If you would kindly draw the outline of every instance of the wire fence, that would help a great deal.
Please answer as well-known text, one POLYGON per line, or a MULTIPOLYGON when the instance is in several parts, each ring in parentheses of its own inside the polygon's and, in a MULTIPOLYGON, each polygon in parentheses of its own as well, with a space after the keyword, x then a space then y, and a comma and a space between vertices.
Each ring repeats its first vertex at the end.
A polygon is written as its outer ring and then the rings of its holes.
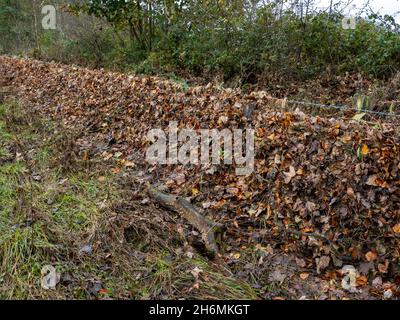
MULTIPOLYGON (((346 105, 325 104, 306 101, 295 100, 287 99, 288 98, 281 99, 272 97, 268 97, 268 99, 273 100, 279 102, 284 106, 291 104, 295 106, 302 105, 302 106, 315 107, 326 110, 335 110, 345 112, 352 112, 358 114, 367 114, 374 115, 380 117, 387 117, 392 119, 387 122, 393 130, 390 134, 386 133, 382 130, 381 133, 385 137, 393 139, 400 143, 400 139, 399 135, 400 133, 399 129, 400 119, 400 113, 390 112, 377 111, 365 109, 361 109, 353 107, 346 105)), ((347 116, 343 117, 336 115, 333 116, 336 118, 350 119, 347 116)), ((377 129, 381 129, 383 128, 378 125, 377 129)), ((372 122, 374 123, 376 121, 376 117, 372 122)))
POLYGON ((330 109, 339 110, 345 112, 352 112, 369 114, 384 117, 390 117, 400 119, 400 113, 390 112, 377 111, 365 109, 360 109, 355 107, 351 107, 347 105, 324 104, 312 102, 296 100, 287 99, 271 98, 275 100, 280 101, 284 104, 302 105, 304 106, 315 107, 328 110, 330 109))

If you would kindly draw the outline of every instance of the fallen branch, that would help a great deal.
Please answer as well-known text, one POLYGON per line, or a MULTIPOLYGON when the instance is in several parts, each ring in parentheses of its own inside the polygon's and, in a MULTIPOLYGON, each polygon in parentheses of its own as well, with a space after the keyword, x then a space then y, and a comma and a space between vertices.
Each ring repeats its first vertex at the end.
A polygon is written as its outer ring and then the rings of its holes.
POLYGON ((187 221, 200 232, 208 254, 214 258, 218 256, 218 248, 215 239, 214 233, 222 229, 223 225, 222 224, 213 222, 206 218, 188 201, 180 197, 169 195, 158 190, 148 183, 147 185, 148 191, 151 197, 164 207, 178 213, 187 221))

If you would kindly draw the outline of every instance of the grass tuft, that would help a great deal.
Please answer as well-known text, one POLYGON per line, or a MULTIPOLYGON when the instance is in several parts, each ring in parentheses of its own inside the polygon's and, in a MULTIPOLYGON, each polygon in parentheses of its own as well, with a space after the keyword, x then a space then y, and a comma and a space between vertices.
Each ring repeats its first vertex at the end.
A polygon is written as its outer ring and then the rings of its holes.
POLYGON ((57 298, 62 299, 157 299, 257 299, 257 293, 249 284, 227 275, 205 258, 196 253, 190 258, 184 253, 187 248, 181 236, 174 228, 176 221, 171 221, 170 214, 153 206, 144 206, 138 201, 132 200, 132 185, 123 183, 124 172, 112 175, 110 168, 98 163, 83 166, 75 159, 71 162, 72 151, 66 157, 64 148, 60 148, 62 140, 74 150, 74 136, 59 129, 55 132, 55 124, 15 103, 0 106, 0 298, 15 299, 57 298), (53 265, 61 275, 61 281, 54 290, 41 289, 41 271, 44 265, 53 265), (62 170, 67 159, 69 170, 62 170))

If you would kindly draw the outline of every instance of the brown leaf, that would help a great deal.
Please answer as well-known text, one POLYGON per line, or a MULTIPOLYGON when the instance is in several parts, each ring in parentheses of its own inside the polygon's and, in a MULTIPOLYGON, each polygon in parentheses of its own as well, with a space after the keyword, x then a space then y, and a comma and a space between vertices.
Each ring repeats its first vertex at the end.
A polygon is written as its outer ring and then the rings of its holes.
POLYGON ((389 186, 387 182, 381 179, 376 175, 371 175, 367 180, 366 184, 370 186, 372 186, 384 188, 389 188, 389 186))
POLYGON ((296 171, 294 167, 290 165, 289 172, 284 172, 285 177, 284 182, 287 184, 289 184, 293 177, 294 178, 296 175, 296 171))
POLYGON ((303 272, 305 273, 301 273, 300 276, 300 277, 302 280, 306 280, 309 276, 309 273, 303 272))
POLYGON ((320 274, 321 272, 322 271, 328 267, 330 263, 330 257, 328 256, 322 256, 321 258, 317 258, 316 261, 317 269, 317 273, 320 274))
POLYGON ((369 262, 373 261, 377 259, 377 253, 372 251, 369 251, 365 256, 366 260, 369 262))
POLYGON ((369 154, 369 149, 367 145, 365 144, 364 143, 361 149, 362 156, 363 155, 365 156, 369 154))
POLYGON ((393 228, 393 230, 396 234, 400 234, 400 224, 396 224, 393 228))
POLYGON ((368 280, 366 276, 362 275, 358 277, 357 277, 356 281, 357 285, 361 286, 365 286, 368 282, 368 280))

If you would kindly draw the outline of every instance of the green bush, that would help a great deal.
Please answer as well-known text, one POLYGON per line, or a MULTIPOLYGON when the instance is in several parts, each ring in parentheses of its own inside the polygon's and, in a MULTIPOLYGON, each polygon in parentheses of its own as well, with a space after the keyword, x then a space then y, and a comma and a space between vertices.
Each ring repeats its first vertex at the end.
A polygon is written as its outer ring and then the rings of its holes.
POLYGON ((153 74, 160 73, 182 73, 209 78, 219 75, 225 81, 238 80, 241 84, 254 83, 261 77, 278 77, 285 81, 296 80, 300 81, 320 76, 329 70, 329 74, 361 73, 372 78, 388 78, 400 70, 400 40, 399 27, 391 17, 372 16, 365 19, 359 19, 354 30, 342 29, 342 15, 337 13, 331 14, 310 10, 309 14, 302 16, 292 10, 284 10, 278 17, 279 1, 264 5, 260 3, 250 10, 242 0, 220 1, 224 6, 215 1, 188 1, 185 7, 179 7, 176 1, 155 1, 152 7, 133 7, 127 2, 120 2, 108 5, 99 0, 88 2, 82 7, 74 7, 66 20, 69 28, 46 31, 29 29, 33 22, 27 0, 0 0, 0 34, 2 38, 0 52, 18 53, 25 46, 39 57, 60 61, 153 74))

